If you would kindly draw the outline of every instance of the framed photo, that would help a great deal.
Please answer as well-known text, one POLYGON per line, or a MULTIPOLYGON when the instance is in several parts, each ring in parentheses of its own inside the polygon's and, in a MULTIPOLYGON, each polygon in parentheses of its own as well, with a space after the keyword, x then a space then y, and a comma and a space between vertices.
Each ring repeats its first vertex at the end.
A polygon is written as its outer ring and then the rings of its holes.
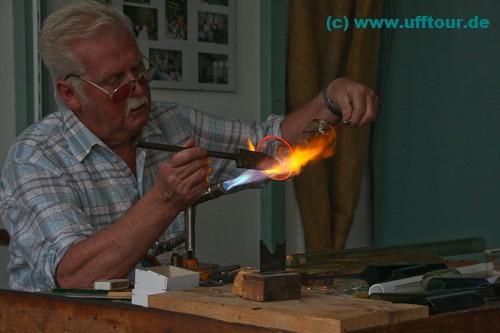
POLYGON ((155 88, 219 91, 236 91, 236 27, 235 0, 110 0, 111 4, 125 13, 132 21, 136 38, 142 53, 158 66, 158 73, 150 85, 155 88))

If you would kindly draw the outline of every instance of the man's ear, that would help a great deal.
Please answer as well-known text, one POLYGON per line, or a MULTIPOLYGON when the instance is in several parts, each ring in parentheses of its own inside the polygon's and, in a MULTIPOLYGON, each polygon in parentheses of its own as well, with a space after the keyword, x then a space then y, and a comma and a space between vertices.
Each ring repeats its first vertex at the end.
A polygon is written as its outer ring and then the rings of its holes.
POLYGON ((62 100, 68 107, 70 109, 75 111, 80 109, 80 97, 68 83, 68 82, 62 80, 58 80, 56 83, 56 88, 62 100))

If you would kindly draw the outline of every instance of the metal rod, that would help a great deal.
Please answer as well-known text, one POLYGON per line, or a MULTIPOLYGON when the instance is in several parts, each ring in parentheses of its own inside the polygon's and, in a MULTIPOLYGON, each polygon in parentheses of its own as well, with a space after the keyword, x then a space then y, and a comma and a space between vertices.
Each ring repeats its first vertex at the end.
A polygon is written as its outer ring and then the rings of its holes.
POLYGON ((403 253, 424 254, 439 257, 453 255, 481 252, 485 250, 486 246, 485 240, 481 237, 472 237, 468 238, 439 241, 420 243, 381 247, 371 247, 347 249, 335 250, 328 252, 306 253, 289 255, 287 261, 287 265, 293 267, 311 264, 323 263, 328 260, 333 260, 351 255, 367 253, 375 254, 378 253, 403 253))
POLYGON ((189 206, 185 211, 185 247, 187 251, 188 259, 194 259, 195 237, 195 225, 194 227, 195 219, 195 206, 189 206))
POLYGON ((220 181, 216 183, 211 185, 203 192, 195 203, 194 205, 197 205, 210 200, 215 199, 221 196, 222 195, 229 193, 229 191, 225 190, 223 186, 223 181, 220 181))
MULTIPOLYGON (((135 142, 135 147, 150 149, 166 151, 171 152, 178 152, 187 148, 183 147, 173 145, 162 144, 140 141, 135 142)), ((215 151, 207 150, 207 156, 216 158, 229 159, 238 161, 241 155, 237 154, 215 151)))

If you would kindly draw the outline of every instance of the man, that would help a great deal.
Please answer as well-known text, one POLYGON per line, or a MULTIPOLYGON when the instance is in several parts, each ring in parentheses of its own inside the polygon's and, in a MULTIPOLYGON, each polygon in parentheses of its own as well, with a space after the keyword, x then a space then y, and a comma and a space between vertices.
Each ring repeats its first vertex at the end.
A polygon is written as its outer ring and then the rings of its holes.
MULTIPOLYGON (((291 142, 297 142, 306 124, 315 119, 323 119, 332 123, 340 122, 341 118, 330 111, 328 101, 320 94, 309 104, 285 117, 270 116, 264 123, 250 126, 240 121, 226 121, 174 103, 151 102, 149 83, 155 70, 141 53, 136 43, 131 25, 122 13, 111 7, 95 2, 77 1, 50 15, 44 23, 40 36, 40 52, 53 80, 60 109, 24 131, 11 146, 3 171, 0 192, 0 216, 11 237, 9 271, 11 288, 30 291, 48 290, 55 287, 68 288, 87 288, 96 280, 126 277, 141 260, 155 240, 184 231, 182 211, 193 204, 211 180, 234 178, 239 173, 232 161, 206 158, 206 150, 233 151, 246 146, 248 138, 255 143, 265 135, 278 135, 291 142), (135 148, 135 140, 178 145, 187 148, 175 154, 135 148)), ((378 103, 376 95, 369 89, 348 79, 337 79, 327 86, 325 93, 340 110, 344 121, 349 121, 351 127, 364 125, 374 120, 378 103)))

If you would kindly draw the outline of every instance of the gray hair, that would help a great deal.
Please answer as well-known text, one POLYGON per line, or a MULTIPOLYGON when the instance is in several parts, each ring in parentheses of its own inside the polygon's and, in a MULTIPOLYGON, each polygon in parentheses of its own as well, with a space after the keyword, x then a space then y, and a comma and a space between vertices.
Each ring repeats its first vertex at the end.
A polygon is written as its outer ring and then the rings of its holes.
MULTIPOLYGON (((39 50, 43 60, 50 73, 55 88, 55 81, 64 79, 69 73, 82 73, 84 69, 75 58, 72 49, 75 40, 82 39, 91 39, 99 35, 102 30, 121 32, 126 28, 133 36, 133 28, 130 19, 117 9, 97 1, 85 0, 78 0, 54 12, 46 18, 39 36, 39 50)), ((73 85, 75 89, 81 91, 81 81, 73 85)), ((56 90, 54 88, 56 101, 61 105, 61 101, 56 90)))

